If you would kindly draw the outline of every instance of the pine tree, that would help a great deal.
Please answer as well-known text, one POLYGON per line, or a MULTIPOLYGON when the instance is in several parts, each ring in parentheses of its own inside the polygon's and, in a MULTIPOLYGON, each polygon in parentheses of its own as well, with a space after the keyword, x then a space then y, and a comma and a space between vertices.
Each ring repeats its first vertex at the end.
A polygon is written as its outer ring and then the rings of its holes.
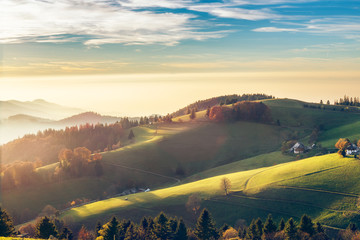
POLYGON ((270 234, 276 232, 277 227, 276 226, 272 218, 272 216, 273 215, 269 214, 264 225, 263 232, 266 234, 270 234))
POLYGON ((118 226, 118 233, 119 239, 124 239, 127 231, 131 224, 134 224, 129 220, 124 220, 120 222, 118 226))
POLYGON ((300 231, 305 232, 309 234, 311 237, 315 232, 314 225, 310 217, 305 214, 301 217, 300 224, 300 228, 299 226, 300 231))
POLYGON ((36 227, 36 237, 44 239, 48 239, 51 236, 57 237, 58 233, 56 230, 56 228, 53 222, 51 222, 49 218, 45 216, 39 221, 36 227))
POLYGON ((102 236, 104 239, 105 240, 113 240, 114 238, 118 238, 118 231, 119 223, 115 216, 109 222, 104 225, 103 226, 101 230, 99 232, 101 237, 102 236))
POLYGON ((198 218, 194 232, 197 237, 201 240, 216 239, 219 237, 214 221, 211 216, 208 210, 206 209, 204 209, 200 215, 200 217, 198 218))
POLYGON ((147 230, 149 225, 148 222, 147 218, 145 217, 143 217, 140 223, 140 227, 144 230, 147 230))
POLYGON ((131 129, 129 134, 128 137, 129 140, 132 140, 135 136, 132 129, 131 129))
POLYGON ((296 225, 295 224, 293 218, 290 218, 286 224, 285 223, 284 233, 285 231, 286 240, 292 240, 296 239, 297 231, 296 225))
POLYGON ((257 230, 257 227, 255 223, 255 220, 253 219, 246 232, 246 239, 252 239, 256 240, 260 239, 260 235, 259 237, 257 230))
POLYGON ((11 219, 10 217, 5 210, 2 210, 0 206, 0 236, 7 237, 13 234, 15 230, 11 219))
POLYGON ((259 218, 258 218, 255 223, 256 227, 257 237, 258 235, 260 239, 263 233, 263 224, 261 219, 259 218))
POLYGON ((99 237, 100 236, 99 231, 101 230, 102 226, 100 221, 98 221, 95 228, 96 237, 99 237))
POLYGON ((154 220, 155 223, 154 228, 154 232, 158 239, 164 240, 169 238, 170 232, 170 231, 168 223, 168 219, 164 213, 162 211, 154 220))
POLYGON ((132 240, 139 239, 139 235, 137 230, 133 223, 131 223, 127 229, 124 240, 132 240))
POLYGON ((177 228, 175 234, 174 239, 177 240, 186 240, 188 239, 187 230, 186 226, 183 220, 184 219, 180 219, 178 222, 177 228))

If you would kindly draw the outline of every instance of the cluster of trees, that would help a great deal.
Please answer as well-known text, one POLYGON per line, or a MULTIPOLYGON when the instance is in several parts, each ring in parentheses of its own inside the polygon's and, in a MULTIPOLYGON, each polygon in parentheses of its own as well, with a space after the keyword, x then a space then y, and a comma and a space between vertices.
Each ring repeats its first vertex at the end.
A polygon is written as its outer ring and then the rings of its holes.
POLYGON ((350 97, 346 95, 345 94, 344 98, 340 98, 339 100, 335 100, 335 105, 339 105, 352 106, 360 106, 360 98, 358 97, 350 97))
POLYGON ((117 144, 124 135, 124 129, 121 123, 108 124, 99 124, 95 125, 91 124, 87 124, 79 126, 68 127, 63 130, 58 130, 50 129, 43 131, 39 131, 37 134, 27 135, 21 138, 8 143, 1 147, 2 157, 2 162, 6 163, 18 161, 21 162, 41 160, 44 164, 48 164, 56 162, 59 151, 64 148, 73 149, 79 147, 85 147, 92 151, 101 151, 106 148, 111 149, 112 144, 117 144))
POLYGON ((41 166, 41 163, 37 162, 17 162, 15 163, 3 165, 2 170, 1 185, 1 189, 4 191, 20 188, 28 186, 38 182, 40 179, 38 175, 35 170, 36 168, 41 166))
POLYGON ((228 121, 241 121, 239 120, 248 121, 254 121, 259 122, 268 123, 272 121, 270 109, 262 102, 252 102, 244 101, 233 105, 232 107, 219 106, 215 106, 210 109, 208 113, 209 119, 215 121, 219 122, 228 121))
MULTIPOLYGON (((36 225, 29 224, 24 226, 18 230, 22 233, 27 233, 31 237, 36 237, 46 239, 52 236, 61 239, 72 239, 89 240, 93 239, 102 240, 149 240, 153 239, 162 240, 214 240, 219 239, 223 240, 227 239, 240 240, 323 240, 331 239, 326 233, 323 226, 319 223, 314 223, 310 217, 306 215, 302 216, 298 224, 291 218, 285 222, 283 218, 277 225, 270 213, 264 223, 261 218, 253 219, 249 226, 243 225, 236 229, 225 223, 221 228, 217 228, 215 221, 207 209, 203 209, 195 224, 194 228, 189 228, 181 218, 175 217, 169 217, 162 212, 157 217, 145 217, 137 224, 129 220, 123 220, 119 221, 115 216, 103 225, 99 221, 93 230, 88 230, 84 226, 75 234, 61 221, 55 218, 44 217, 39 220, 36 225)), ((5 211, 0 209, 0 236, 14 236, 16 233, 10 217, 5 211)), ((355 224, 350 223, 347 229, 339 231, 336 239, 359 239, 360 233, 355 224)))
POLYGON ((94 172, 94 175, 99 176, 103 175, 103 168, 101 160, 102 159, 102 155, 98 153, 91 155, 91 151, 84 147, 78 147, 73 150, 67 149, 62 149, 59 153, 58 157, 59 161, 59 165, 56 170, 56 174, 66 174, 72 177, 80 177, 84 175, 89 173, 94 172))
POLYGON ((235 103, 241 101, 253 101, 267 99, 273 99, 274 97, 270 95, 262 94, 247 94, 239 95, 233 94, 235 95, 227 95, 216 97, 211 98, 204 100, 197 101, 185 107, 180 109, 172 114, 173 117, 176 117, 191 113, 192 109, 196 112, 200 111, 205 110, 214 106, 227 104, 226 105, 235 103))

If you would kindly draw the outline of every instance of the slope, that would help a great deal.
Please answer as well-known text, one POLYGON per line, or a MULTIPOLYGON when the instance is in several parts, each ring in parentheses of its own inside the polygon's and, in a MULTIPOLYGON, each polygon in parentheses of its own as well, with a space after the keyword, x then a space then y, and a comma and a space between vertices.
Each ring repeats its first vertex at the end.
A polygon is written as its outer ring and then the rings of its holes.
POLYGON ((69 221, 86 223, 90 224, 97 219, 104 220, 114 214, 124 218, 130 218, 137 221, 142 215, 156 215, 160 210, 164 210, 171 215, 173 214, 181 216, 189 222, 193 224, 194 217, 191 213, 186 211, 185 204, 190 195, 196 193, 202 197, 202 207, 207 207, 218 221, 219 226, 225 222, 232 224, 242 219, 249 222, 252 218, 259 217, 265 218, 268 213, 272 213, 277 221, 282 217, 286 218, 293 217, 298 220, 304 212, 327 225, 344 227, 351 221, 358 220, 360 216, 357 210, 357 201, 360 191, 359 183, 360 161, 349 158, 341 158, 336 153, 277 165, 270 167, 251 170, 213 177, 190 183, 145 193, 140 193, 127 196, 127 200, 123 196, 89 204, 62 213, 61 217, 69 221), (232 181, 232 191, 229 196, 225 196, 219 187, 220 178, 227 177, 232 181))

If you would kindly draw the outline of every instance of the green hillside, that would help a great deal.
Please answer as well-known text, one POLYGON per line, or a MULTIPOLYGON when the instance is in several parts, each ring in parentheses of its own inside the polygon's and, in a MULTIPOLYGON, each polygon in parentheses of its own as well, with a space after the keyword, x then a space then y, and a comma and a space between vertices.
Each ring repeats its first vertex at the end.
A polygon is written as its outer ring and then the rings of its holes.
MULTIPOLYGON (((199 120, 191 121, 187 115, 175 119, 179 122, 167 124, 163 123, 132 128, 135 135, 135 140, 127 140, 129 129, 121 141, 122 148, 108 152, 102 153, 103 157, 104 175, 100 177, 84 177, 72 179, 63 179, 59 182, 10 191, 3 195, 3 205, 12 215, 20 213, 26 209, 31 214, 38 214, 48 203, 58 209, 64 209, 66 204, 76 199, 100 200, 135 187, 157 189, 176 185, 179 181, 188 182, 219 175, 271 166, 295 160, 295 156, 284 155, 279 152, 282 142, 292 135, 297 135, 298 139, 306 143, 309 135, 316 126, 322 125, 318 141, 324 146, 332 148, 339 137, 355 137, 358 132, 356 128, 360 121, 360 114, 357 113, 308 108, 304 108, 304 102, 286 99, 274 99, 263 101, 271 108, 274 124, 264 124, 252 122, 215 123, 208 121, 204 116, 206 112, 198 113, 199 120), (276 124, 279 119, 280 125, 276 124)), ((53 164, 36 169, 45 179, 49 178, 49 172, 53 172, 58 164, 53 164)), ((174 207, 174 211, 184 212, 182 202, 179 208, 174 207)), ((149 209, 150 214, 160 209, 149 209)))
POLYGON ((83 223, 91 223, 97 219, 105 219, 114 214, 122 218, 130 218, 137 221, 141 215, 156 215, 161 209, 170 214, 182 216, 189 222, 193 222, 193 216, 184 208, 188 197, 194 193, 200 194, 202 199, 202 207, 208 207, 221 226, 224 222, 233 224, 240 219, 244 219, 249 222, 252 218, 259 217, 265 218, 268 213, 272 213, 275 219, 294 217, 297 221, 304 212, 326 225, 338 227, 345 227, 350 221, 359 220, 357 201, 360 193, 360 161, 352 158, 341 158, 336 153, 273 166, 223 175, 164 189, 114 198, 90 204, 64 212, 61 216, 65 219, 83 223), (224 175, 232 181, 232 191, 229 196, 225 196, 219 187, 220 180, 224 175))

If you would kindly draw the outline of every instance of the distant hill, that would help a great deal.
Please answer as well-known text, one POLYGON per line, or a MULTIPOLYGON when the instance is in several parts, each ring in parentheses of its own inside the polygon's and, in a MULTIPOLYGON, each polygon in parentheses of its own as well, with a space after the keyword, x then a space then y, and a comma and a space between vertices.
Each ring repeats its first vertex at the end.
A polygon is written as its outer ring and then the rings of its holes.
POLYGON ((63 106, 53 103, 51 103, 41 99, 38 99, 33 101, 25 101, 25 102, 14 100, 4 101, 0 101, 0 119, 5 119, 12 116, 20 114, 28 115, 36 117, 51 119, 57 120, 73 115, 83 112, 81 109, 63 106))
POLYGON ((91 124, 104 123, 102 124, 109 123, 113 123, 121 120, 121 117, 105 116, 99 114, 94 112, 85 112, 60 120, 55 123, 58 124, 69 126, 82 124, 86 124, 87 123, 91 124))

